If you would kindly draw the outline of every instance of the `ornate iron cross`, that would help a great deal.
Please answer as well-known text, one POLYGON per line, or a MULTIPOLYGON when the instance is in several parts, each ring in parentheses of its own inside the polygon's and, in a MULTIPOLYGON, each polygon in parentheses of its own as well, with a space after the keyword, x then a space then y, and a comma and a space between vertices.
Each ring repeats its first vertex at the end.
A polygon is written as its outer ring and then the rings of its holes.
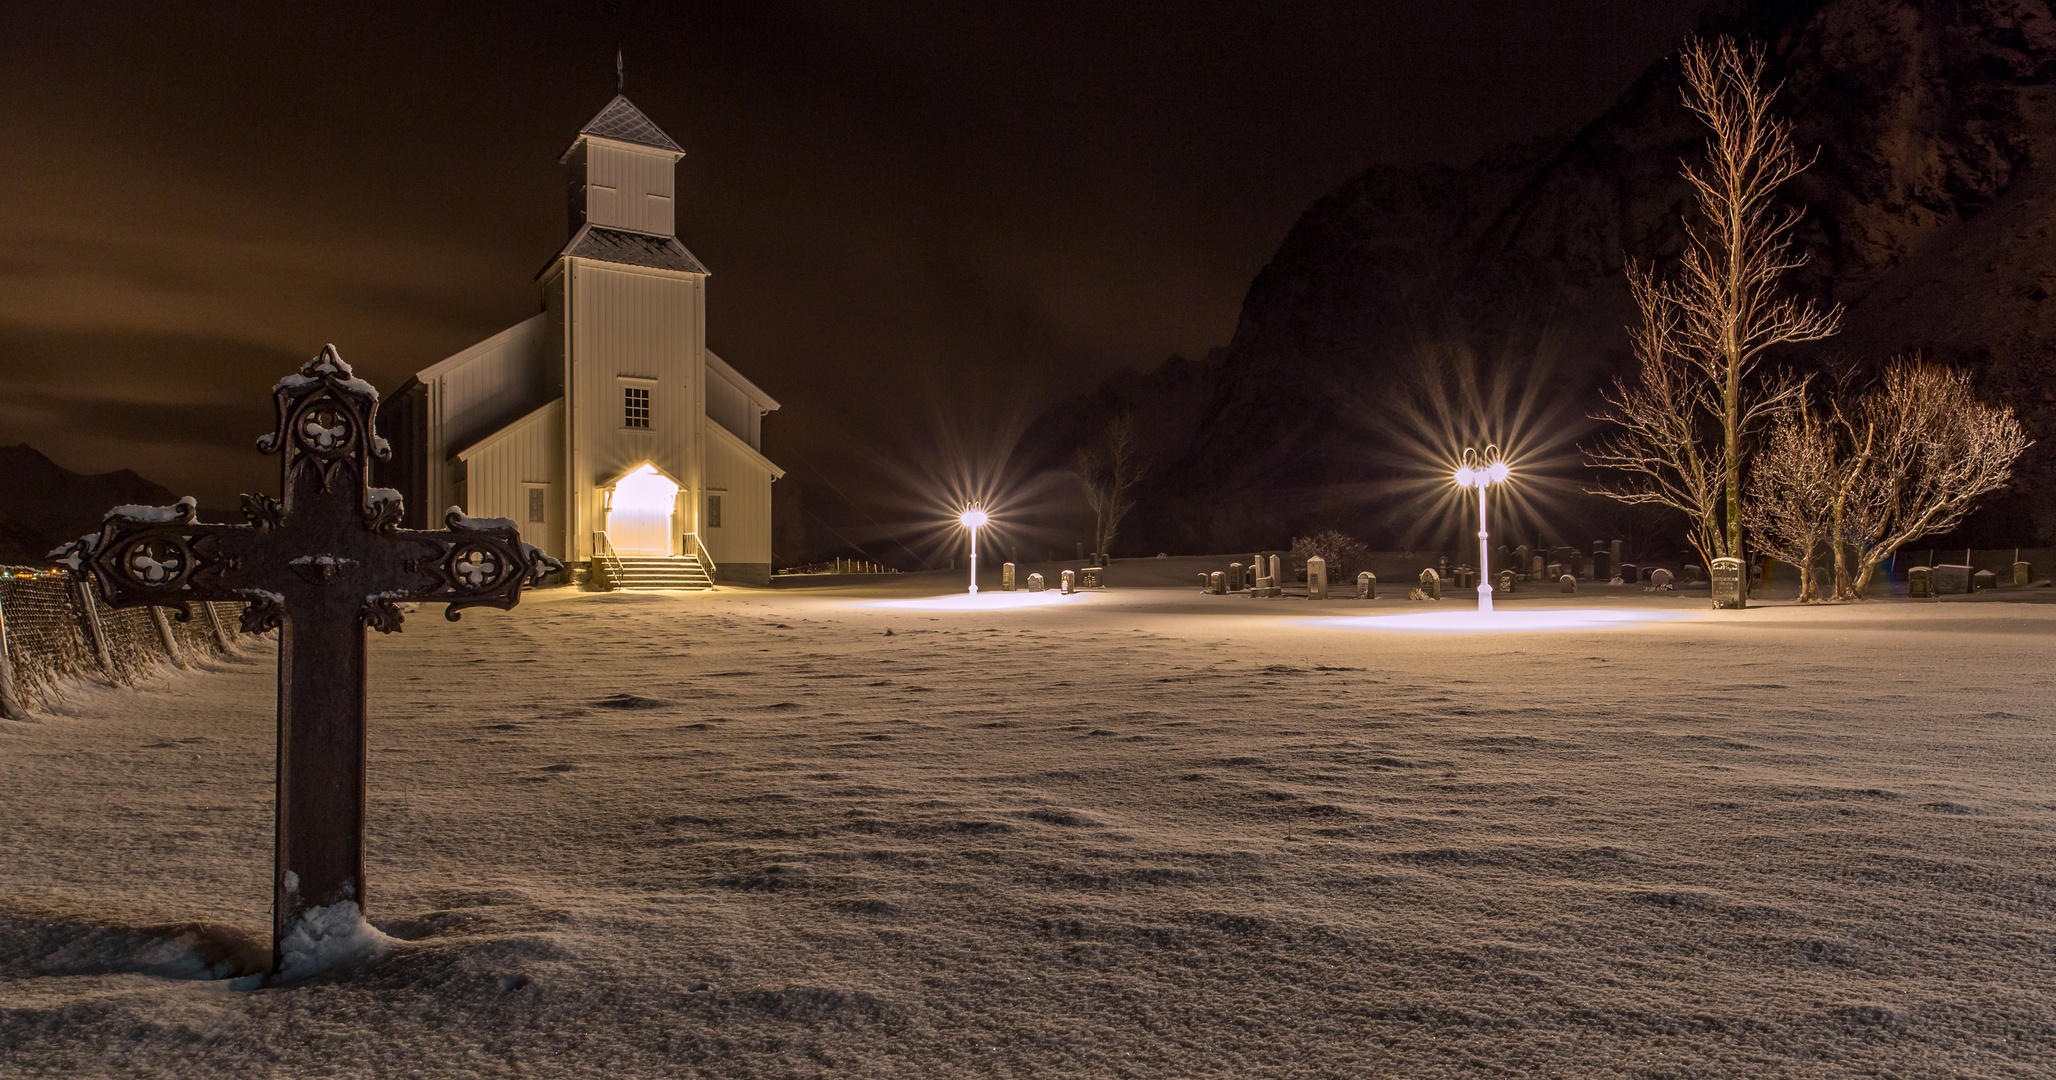
POLYGON ((257 440, 260 451, 282 455, 282 499, 243 495, 249 525, 199 523, 190 496, 171 507, 120 507, 108 514, 100 530, 52 553, 80 579, 94 581, 110 606, 173 606, 186 621, 191 601, 245 601, 241 624, 249 632, 280 630, 273 971, 281 964, 281 946, 304 912, 347 901, 363 907, 367 743, 366 626, 388 633, 401 630, 403 602, 446 602, 449 620, 468 606, 514 607, 522 589, 561 564, 522 541, 513 521, 469 518, 453 507, 442 531, 401 530, 402 503, 398 492, 369 486, 370 464, 391 452, 375 428, 378 392, 351 372, 332 345, 274 387, 277 430, 257 440))

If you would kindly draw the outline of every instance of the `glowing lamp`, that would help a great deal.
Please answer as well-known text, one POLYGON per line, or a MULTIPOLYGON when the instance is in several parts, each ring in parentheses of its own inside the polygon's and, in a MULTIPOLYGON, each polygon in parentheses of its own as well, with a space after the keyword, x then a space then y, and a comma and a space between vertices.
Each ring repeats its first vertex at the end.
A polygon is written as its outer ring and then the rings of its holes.
POLYGON ((977 546, 978 530, 985 526, 989 520, 987 513, 981 508, 971 506, 960 513, 958 522, 970 532, 970 572, 969 593, 975 595, 979 591, 976 580, 977 566, 977 546))
POLYGON ((1475 449, 1465 448, 1460 464, 1453 476, 1460 489, 1477 489, 1480 522, 1479 601, 1478 609, 1481 613, 1493 611, 1491 595, 1493 590, 1490 581, 1488 534, 1486 520, 1486 493, 1489 486, 1506 482, 1511 471, 1496 446, 1488 446, 1482 458, 1475 449))

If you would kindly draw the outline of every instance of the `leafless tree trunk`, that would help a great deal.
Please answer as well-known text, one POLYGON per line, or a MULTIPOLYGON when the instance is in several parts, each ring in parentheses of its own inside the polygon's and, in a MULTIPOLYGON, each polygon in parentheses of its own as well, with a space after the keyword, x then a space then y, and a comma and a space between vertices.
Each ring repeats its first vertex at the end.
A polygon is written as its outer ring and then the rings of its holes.
POLYGON ((1121 521, 1133 507, 1135 486, 1145 465, 1131 414, 1121 413, 1110 419, 1094 440, 1078 447, 1074 454, 1073 466, 1081 482, 1088 505, 1095 515, 1094 549, 1102 559, 1107 559, 1121 521))
POLYGON ((2010 409, 1977 400, 1967 374, 1903 357, 1889 365, 1878 385, 1861 400, 1853 415, 1840 418, 1846 441, 1869 449, 1848 483, 1840 534, 1857 569, 1845 589, 1838 580, 1838 599, 1859 599, 1881 563, 1905 544, 1926 535, 1948 532, 1957 526, 1982 497, 2006 485, 2014 463, 2031 443, 2010 409))
POLYGON ((1747 441, 1761 422, 1797 399, 1802 384, 1789 379, 1758 379, 1754 372, 1767 347, 1817 340, 1837 332, 1841 312, 1776 295, 1777 280, 1806 261, 1791 242, 1800 211, 1775 205, 1776 190, 1812 163, 1793 149, 1789 123, 1770 115, 1777 88, 1765 86, 1763 48, 1723 39, 1690 41, 1681 53, 1686 83, 1683 103, 1712 129, 1705 162, 1680 170, 1695 192, 1698 214, 1685 222, 1687 246, 1675 278, 1659 281, 1650 270, 1630 266, 1630 280, 1643 325, 1631 331, 1642 370, 1637 380, 1617 382, 1602 417, 1620 428, 1589 455, 1594 465, 1627 473, 1627 479, 1601 492, 1627 503, 1656 503, 1677 508, 1693 521, 1691 541, 1703 557, 1741 556, 1744 521, 1743 468, 1747 441))
POLYGON ((1803 403, 1795 402, 1779 419, 1777 427, 1753 462, 1744 522, 1753 533, 1796 562, 1800 570, 1800 602, 1825 600, 1816 559, 1823 534, 1835 536, 1830 522, 1838 508, 1837 494, 1844 483, 1836 428, 1817 419, 1803 403))

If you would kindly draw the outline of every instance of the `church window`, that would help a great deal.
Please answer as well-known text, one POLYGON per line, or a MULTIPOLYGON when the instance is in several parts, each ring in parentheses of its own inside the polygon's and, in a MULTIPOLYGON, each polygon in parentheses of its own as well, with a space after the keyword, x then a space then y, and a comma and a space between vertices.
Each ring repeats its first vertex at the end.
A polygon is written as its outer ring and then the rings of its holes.
POLYGON ((722 497, 718 495, 709 495, 707 506, 707 527, 711 529, 722 527, 721 512, 722 497))
POLYGON ((624 426, 630 428, 646 429, 650 427, 650 390, 645 387, 624 387, 624 426))
POLYGON ((544 488, 539 486, 532 486, 526 489, 527 505, 527 515, 526 520, 531 523, 541 523, 546 521, 546 492, 544 488))

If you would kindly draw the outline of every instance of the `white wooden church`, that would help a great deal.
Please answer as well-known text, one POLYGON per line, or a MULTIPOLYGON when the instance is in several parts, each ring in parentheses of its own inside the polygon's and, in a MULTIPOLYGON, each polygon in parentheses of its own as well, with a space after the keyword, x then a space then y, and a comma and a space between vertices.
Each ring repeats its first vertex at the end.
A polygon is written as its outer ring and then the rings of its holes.
POLYGON ((624 97, 618 95, 581 130, 563 156, 569 195, 569 240, 539 275, 542 312, 416 373, 381 411, 396 450, 386 482, 404 492, 411 524, 426 525, 449 505, 475 516, 512 518, 526 539, 569 564, 676 584, 712 579, 768 585, 771 566, 771 484, 784 473, 761 453, 762 419, 780 404, 705 346, 707 270, 676 238, 674 172, 684 150, 624 97))

